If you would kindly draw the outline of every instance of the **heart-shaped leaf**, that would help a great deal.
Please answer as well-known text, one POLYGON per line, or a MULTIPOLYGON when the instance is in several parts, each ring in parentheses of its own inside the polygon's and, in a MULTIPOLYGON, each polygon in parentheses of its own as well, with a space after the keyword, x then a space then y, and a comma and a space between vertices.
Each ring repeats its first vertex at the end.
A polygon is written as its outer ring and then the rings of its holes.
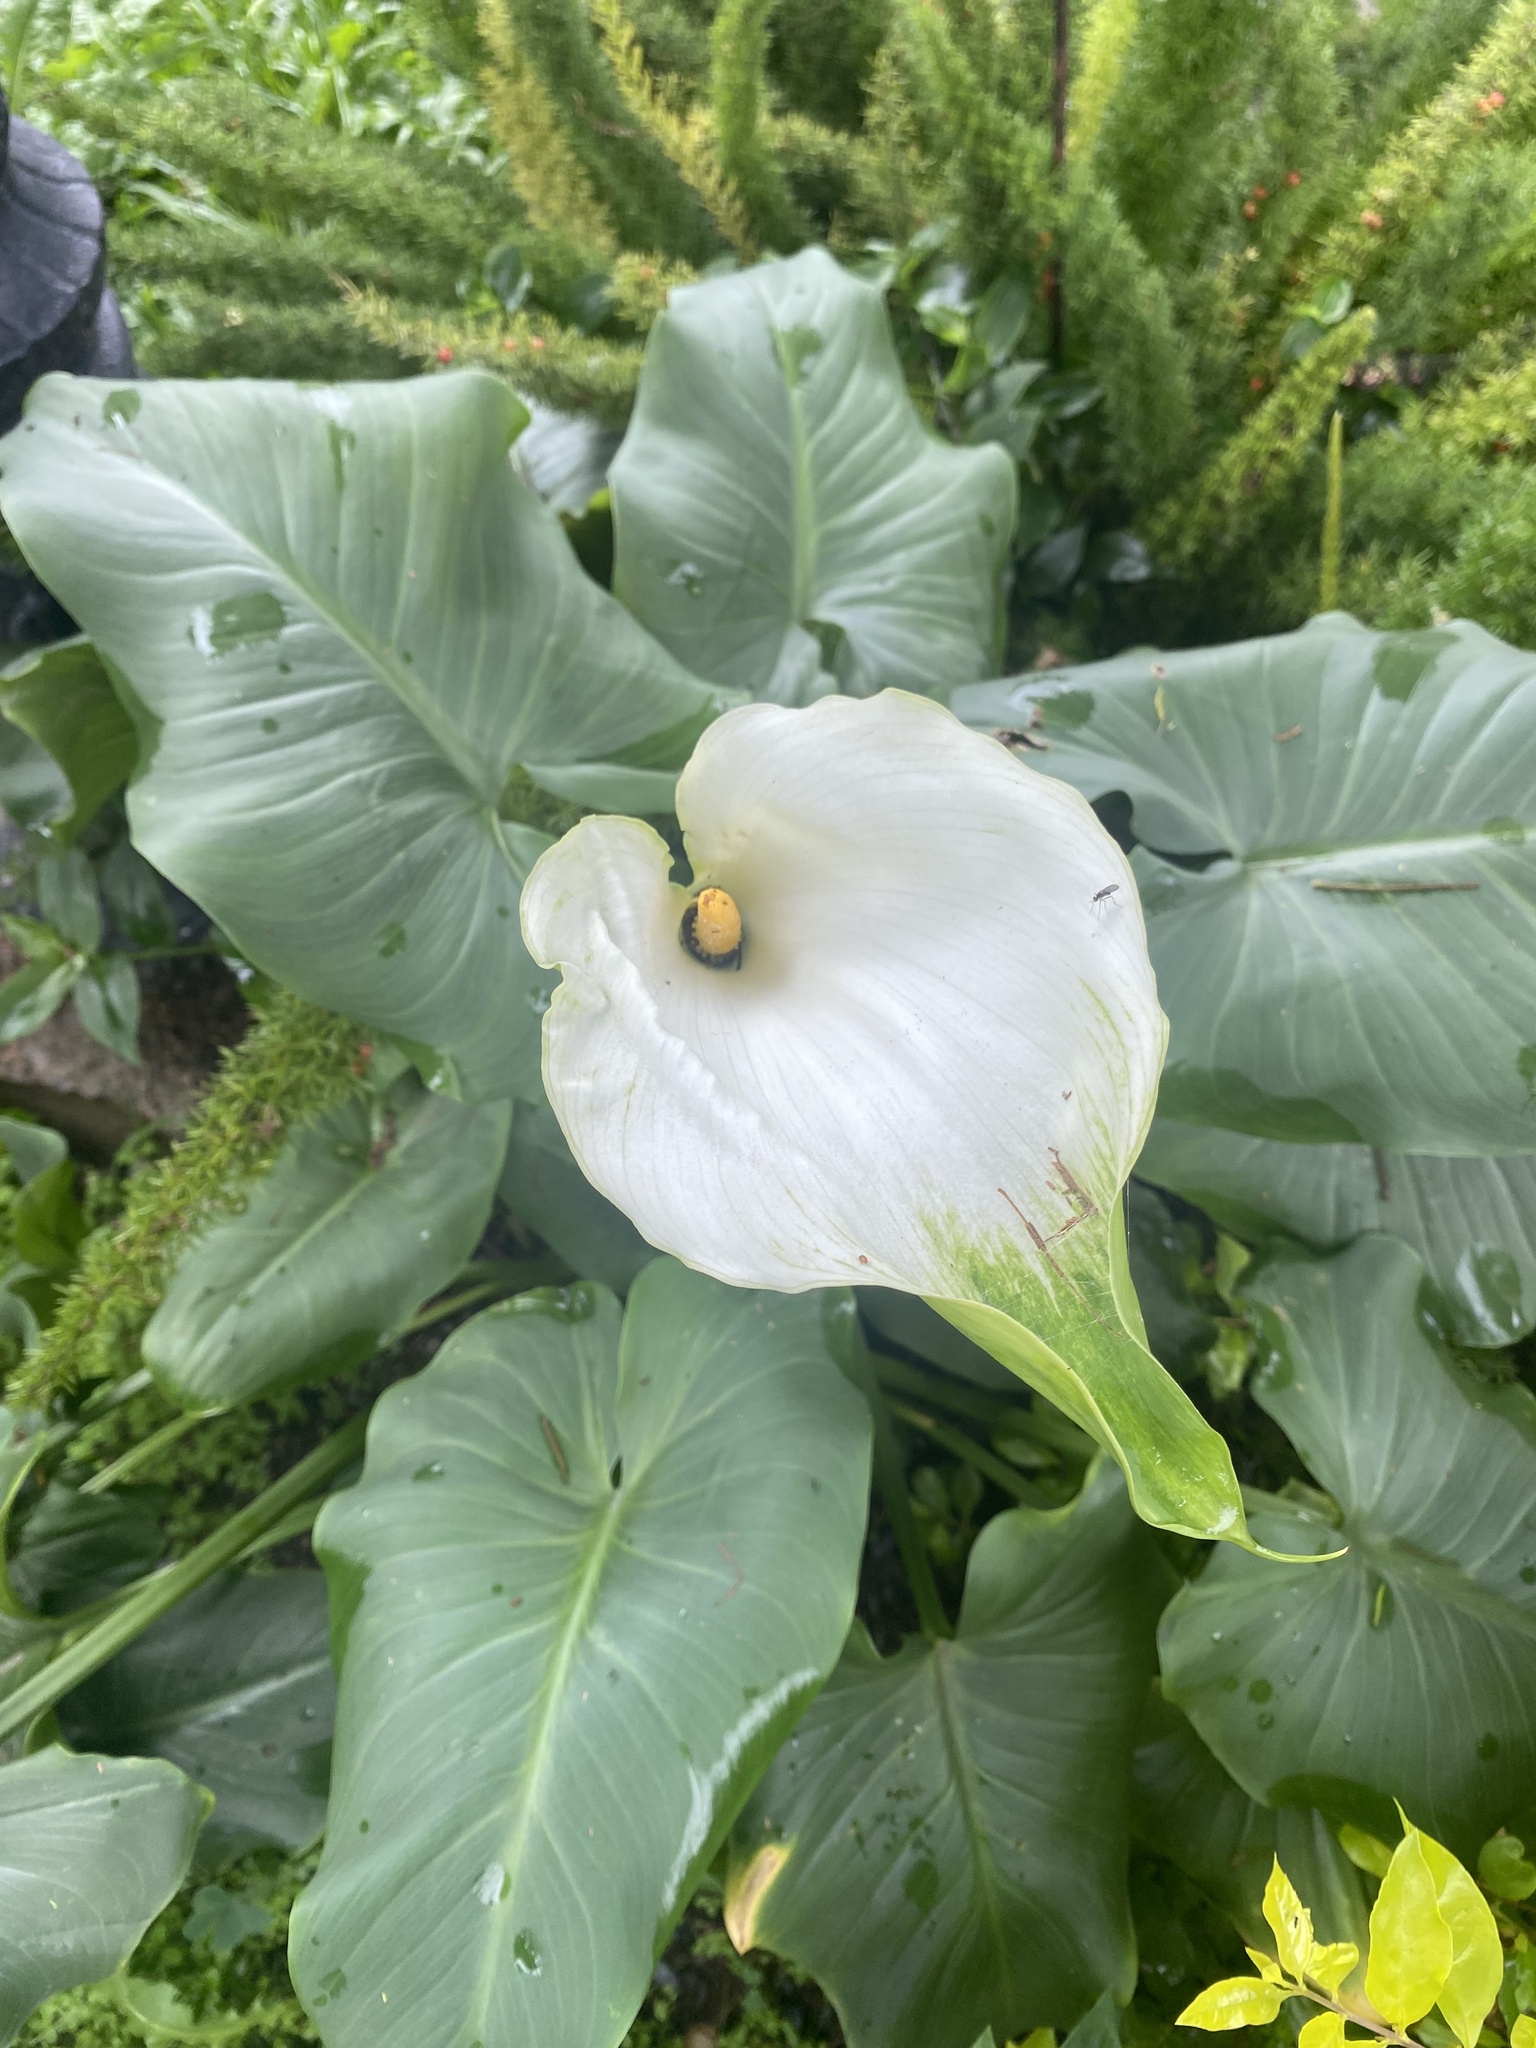
POLYGON ((68 1156, 68 1143, 61 1133, 50 1127, 13 1114, 0 1115, 0 1142, 24 1185, 45 1171, 62 1163, 68 1156))
POLYGON ((520 766, 588 762, 712 715, 719 694, 684 674, 580 569, 554 517, 515 474, 506 451, 528 415, 503 382, 473 373, 315 390, 277 383, 146 383, 126 392, 92 380, 43 379, 0 457, 0 505, 31 562, 132 690, 144 753, 128 802, 135 845, 205 908, 259 965, 312 1000, 441 1051, 461 1092, 488 1099, 537 1089, 540 979, 518 941, 518 892, 546 838, 516 820, 520 766))
POLYGON ((55 1618, 95 1604, 149 1571, 160 1560, 166 1545, 160 1518, 166 1496, 158 1489, 122 1488, 102 1494, 89 1494, 56 1477, 22 1523, 9 1570, 10 1586, 29 1612, 55 1618))
POLYGON ((55 954, 52 958, 36 959, 0 983, 0 1043, 7 1043, 39 1028, 52 1016, 77 985, 84 966, 82 959, 55 954))
POLYGON ((432 1094, 408 1074, 381 1097, 352 1099, 296 1133, 240 1213, 219 1221, 184 1254, 142 1340, 145 1360, 167 1393, 188 1408, 233 1404, 308 1374, 338 1369, 368 1355, 429 1297, 453 1279, 473 1250, 491 1209, 511 1116, 511 1104, 464 1105, 432 1094))
POLYGON ((518 2040, 613 2048, 623 2037, 649 1983, 655 1952, 758 1773, 834 1663, 851 1614, 864 1521, 869 1452, 868 1413, 825 1348, 819 1299, 742 1292, 657 1260, 635 1281, 625 1319, 606 1290, 584 1287, 568 1298, 523 1296, 459 1330, 424 1374, 386 1392, 372 1415, 363 1481, 327 1505, 316 1531, 345 1638, 330 1819, 321 1870, 294 1913, 291 1962, 299 1992, 332 2048, 435 2048, 518 2040))
POLYGON ((966 2048, 984 2023, 1004 2040, 1035 2025, 1069 2025, 1107 1988, 1128 1996, 1136 1970, 1125 1888, 1130 1750, 1152 1663, 1151 1636, 1167 1577, 1113 1467, 1101 1459, 1075 1503, 1061 1511, 1012 1510, 988 1522, 971 1553, 960 1624, 954 1641, 912 1641, 884 1660, 858 1625, 837 1671, 752 1797, 734 1832, 725 1918, 737 1947, 767 1946, 814 1975, 835 2001, 851 2048, 966 2048))
POLYGON ((1262 1911, 1266 1886, 1276 1859, 1311 1909, 1318 1939, 1326 1943, 1350 1942, 1363 1954, 1368 1946, 1368 1904, 1357 1869, 1346 1856, 1323 1815, 1308 1806, 1265 1807, 1253 1801, 1220 1765, 1179 1710, 1155 1694, 1141 1728, 1134 1764, 1133 1826, 1141 1846, 1172 1861, 1230 1915, 1245 1942, 1273 1954, 1275 1943, 1262 1911))
POLYGON ((229 1571, 206 1583, 64 1699, 57 1711, 70 1742, 117 1755, 158 1755, 177 1765, 214 1793, 217 1803, 198 1846, 198 1863, 215 1868, 263 1842, 299 1849, 315 1841, 324 1826, 335 1686, 330 1657, 326 1592, 320 1572, 298 1570, 249 1575, 229 1571))
POLYGON ((107 953, 89 961, 74 988, 76 1015, 87 1032, 119 1057, 138 1064, 138 1032, 141 1004, 138 978, 132 962, 122 953, 107 953))
POLYGON ((1381 1153, 1358 1145, 1292 1145, 1158 1119, 1135 1169, 1138 1174, 1191 1200, 1248 1244, 1286 1235, 1324 1251, 1338 1248, 1368 1230, 1389 1233, 1411 1246, 1426 1268, 1426 1305, 1449 1340, 1467 1347, 1503 1346, 1517 1341, 1536 1327, 1536 1155, 1461 1159, 1381 1153))
POLYGON ((18 824, 46 827, 51 841, 68 845, 133 771, 138 751, 138 739, 91 642, 81 635, 28 652, 0 671, 0 711, 6 724, 0 731, 0 802, 18 824))
POLYGON ((1517 1826, 1536 1804, 1536 1442, 1518 1422, 1476 1401, 1414 1313, 1422 1269, 1400 1241, 1370 1235, 1330 1261, 1279 1253, 1243 1284, 1244 1299, 1258 1321, 1263 1360, 1251 1383, 1256 1400, 1282 1426, 1342 1514, 1341 1529, 1302 1504, 1250 1495, 1253 1529, 1270 1548, 1293 1553, 1349 1550, 1333 1562, 1290 1565, 1224 1550, 1170 1604, 1160 1636, 1165 1688, 1248 1795, 1269 1804, 1312 1804, 1381 1833, 1392 1832, 1392 1797, 1411 1796, 1414 1816, 1465 1857, 1506 1821, 1517 1826))
POLYGON ((183 1879, 208 1802, 206 1793, 165 1761, 72 1755, 54 1747, 0 1767, 0 2044, 10 2042, 29 2013, 53 1993, 104 1978, 124 1962, 183 1879))
POLYGON ((610 471, 615 523, 614 590, 636 617, 694 672, 780 703, 800 703, 837 688, 861 696, 890 685, 933 695, 986 672, 1000 640, 1001 578, 1015 515, 1015 469, 1002 449, 947 447, 922 424, 907 393, 880 291, 848 274, 824 250, 808 248, 796 256, 677 290, 651 333, 632 423, 610 471))
POLYGON ((1373 633, 1336 614, 1289 635, 1172 655, 1128 654, 1090 668, 962 689, 952 703, 967 723, 1030 730, 1029 762, 1097 799, 1116 790, 1130 797, 1148 939, 1172 1036, 1158 1104, 1165 1115, 1289 1142, 1361 1142, 1403 1152, 1461 1156, 1536 1151, 1536 661, 1467 622, 1419 633, 1373 633))

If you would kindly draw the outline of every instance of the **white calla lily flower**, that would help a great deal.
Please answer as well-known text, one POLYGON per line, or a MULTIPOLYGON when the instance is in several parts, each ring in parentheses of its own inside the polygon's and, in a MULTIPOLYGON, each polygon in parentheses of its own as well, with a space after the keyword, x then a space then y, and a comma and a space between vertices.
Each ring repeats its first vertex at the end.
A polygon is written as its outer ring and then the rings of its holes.
POLYGON ((802 710, 757 703, 725 714, 705 732, 679 782, 676 802, 696 885, 673 884, 666 842, 636 818, 586 818, 538 861, 522 894, 523 932, 534 959, 563 973, 545 1020, 544 1075, 549 1097, 581 1168, 655 1246, 728 1283, 790 1291, 869 1282, 919 1295, 1092 1432, 1120 1461, 1141 1514, 1187 1533, 1247 1540, 1228 1449, 1148 1352, 1126 1265, 1121 1190, 1151 1121, 1166 1035, 1129 864, 1077 791, 1033 771, 930 700, 890 690, 863 700, 831 695, 802 710))

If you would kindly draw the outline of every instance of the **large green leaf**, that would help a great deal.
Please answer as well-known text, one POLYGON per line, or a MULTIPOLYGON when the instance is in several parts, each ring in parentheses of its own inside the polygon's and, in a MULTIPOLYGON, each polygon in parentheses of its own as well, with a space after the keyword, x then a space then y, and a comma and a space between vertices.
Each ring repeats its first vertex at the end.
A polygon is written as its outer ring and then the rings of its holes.
POLYGON ((995 660, 1001 626, 1001 575, 1012 531, 1016 489, 1013 463, 1000 448, 961 449, 943 444, 922 424, 908 396, 879 289, 850 277, 824 250, 812 250, 676 291, 652 331, 631 426, 609 473, 615 520, 614 592, 694 672, 782 703, 801 703, 835 688, 862 695, 889 685, 934 694, 983 674, 995 660))
POLYGON ((655 1253, 621 1211, 591 1185, 576 1162, 552 1109, 545 1103, 517 1102, 498 1190, 500 1200, 578 1273, 623 1294, 655 1253))
POLYGON ((563 1314, 558 1299, 528 1296, 484 1313, 455 1335, 424 1374, 385 1393, 373 1415, 363 1481, 327 1505, 316 1531, 345 1639, 330 1820, 322 1866, 294 1916, 291 1961, 299 1991, 332 2048, 455 2048, 514 2041, 606 2048, 621 2041, 648 1985, 655 1952, 758 1772, 834 1663, 851 1614, 864 1519, 869 1449, 868 1414, 825 1348, 819 1299, 741 1292, 657 1260, 635 1281, 625 1319, 605 1289, 580 1288, 563 1314))
POLYGON ((1450 1156, 1536 1152, 1536 660, 1465 622, 1420 633, 1373 633, 1336 614, 1289 635, 1172 655, 1128 654, 1090 668, 957 691, 953 707, 972 725, 1037 729, 1027 760, 1096 799, 1115 790, 1129 795, 1148 938, 1172 1032, 1159 1102, 1164 1115, 1286 1141, 1355 1143, 1450 1156))
POLYGON ((522 879, 547 840, 515 819, 519 765, 587 763, 711 714, 719 694, 684 674, 580 569, 554 517, 515 474, 506 454, 527 413, 498 379, 470 374, 320 389, 254 382, 111 384, 58 377, 43 379, 0 456, 0 506, 34 568, 87 629, 134 696, 144 754, 128 800, 139 851, 211 913, 257 964, 313 1000, 442 1051, 462 1092, 489 1098, 537 1088, 540 979, 519 943, 517 910, 522 879))
POLYGON ((1407 1798, 1422 1823, 1466 1858, 1501 1824, 1520 1822, 1536 1808, 1536 1445, 1516 1406, 1463 1382, 1415 1317, 1420 1264, 1399 1240, 1371 1235, 1327 1262, 1281 1252, 1243 1286, 1257 1320, 1263 1357, 1251 1387, 1340 1509, 1342 1528, 1302 1503, 1251 1496, 1250 1521, 1261 1541, 1283 1552, 1349 1550, 1332 1563, 1280 1564, 1223 1547, 1170 1605, 1160 1634, 1165 1689, 1249 1796, 1270 1804, 1314 1804, 1384 1831, 1394 1798, 1407 1798))
POLYGON ((1150 1540, 1131 1512, 1119 1474, 1101 1459, 1076 1503, 1056 1512, 1015 1509, 988 1522, 971 1553, 959 1629, 954 1641, 912 1641, 884 1660, 857 1625, 838 1670, 754 1794, 733 1834, 726 1921, 738 1946, 764 1945, 815 1975, 836 2003, 851 2048, 967 2048, 985 2023, 1003 2040, 1032 2026, 1070 2024, 1108 1986, 1128 1996, 1136 1969, 1125 1887, 1131 1742, 1153 1664, 1152 1633, 1167 1582, 1150 1540))
POLYGON ((188 1408, 232 1404, 309 1373, 335 1369, 369 1354, 428 1298, 454 1278, 475 1247, 492 1206, 511 1116, 511 1104, 466 1105, 431 1094, 411 1075, 398 1080, 383 1098, 354 1098, 296 1134, 240 1213, 217 1223, 184 1254, 143 1339, 143 1355, 165 1391, 188 1408))
POLYGON ((119 1755, 156 1755, 175 1763, 215 1795, 217 1803, 199 1844, 199 1862, 220 1864, 263 1842, 299 1849, 315 1841, 324 1826, 335 1686, 330 1658, 326 1590, 321 1573, 298 1570, 252 1575, 227 1572, 204 1585, 65 1698, 59 1708, 60 1723, 73 1744, 119 1755))
POLYGON ((1248 1797, 1200 1741, 1184 1714, 1155 1694, 1143 1723, 1134 1760, 1133 1829, 1144 1847, 1173 1861, 1230 1915, 1245 1942, 1274 1954, 1274 1937, 1261 1912, 1264 1892, 1276 1857, 1313 1913, 1319 1941, 1354 1943, 1363 1957, 1368 1947, 1369 1902, 1359 1876, 1322 1814, 1310 1807, 1265 1808, 1248 1797))
POLYGON ((54 1993, 109 1976, 126 1958, 182 1880, 207 1803, 206 1794, 171 1765, 160 1761, 71 1755, 55 1747, 0 1767, 0 2044, 11 2041, 28 2013, 54 1993))
POLYGON ((9 1571, 10 1586, 29 1612, 55 1618, 92 1605, 149 1571, 164 1554, 165 1536, 160 1520, 166 1497, 160 1489, 121 1488, 102 1494, 86 1493, 55 1477, 22 1524, 9 1571))
POLYGON ((137 757, 138 739, 90 640, 76 636, 27 653, 0 671, 0 802, 19 824, 44 828, 51 839, 68 845, 132 772, 137 757))
MULTIPOLYGON (((0 1699, 27 1682, 52 1654, 58 1639, 57 1625, 38 1618, 13 1583, 7 1556, 13 1515, 36 1465, 56 1436, 40 1413, 0 1407, 0 1699)), ((24 1307, 20 1301, 13 1301, 17 1311, 24 1307)), ((14 1299, 0 1293, 0 1300, 14 1299)))
POLYGON ((1193 1201, 1246 1243, 1284 1234, 1322 1250, 1336 1249, 1367 1230, 1386 1232, 1410 1244, 1427 1269, 1426 1305, 1451 1342, 1476 1347, 1508 1345, 1536 1328, 1536 1155, 1462 1159, 1380 1153, 1361 1146, 1292 1145, 1158 1119, 1135 1171, 1193 1201))

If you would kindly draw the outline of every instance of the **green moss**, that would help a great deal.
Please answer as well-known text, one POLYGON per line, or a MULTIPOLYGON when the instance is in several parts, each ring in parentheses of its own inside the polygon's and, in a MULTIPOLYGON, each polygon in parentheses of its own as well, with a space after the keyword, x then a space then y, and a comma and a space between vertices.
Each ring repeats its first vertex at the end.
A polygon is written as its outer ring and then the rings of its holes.
MULTIPOLYGON (((321 2038, 294 1998, 286 1964, 288 1920, 294 1899, 315 1868, 318 1851, 289 1855, 271 1849, 252 1852, 217 1877, 216 1888, 248 1910, 240 1918, 267 1923, 226 1949, 219 1948, 218 1920, 200 1877, 192 1879, 146 1932, 125 1973, 145 1985, 167 1987, 199 2020, 211 2026, 252 2014, 251 2027, 220 2036, 228 2048, 317 2048, 321 2038)), ((644 2008, 626 2038, 625 2048, 684 2048, 695 2027, 710 2026, 718 2048, 832 2048, 842 2037, 830 2007, 812 1982, 766 1954, 738 1957, 722 1928, 718 1886, 707 1881, 667 1948, 644 2008)), ((21 2030, 17 2048, 142 2048, 143 2038, 111 1985, 66 1992, 48 2001, 21 2030)))
POLYGON ((141 1171, 127 1185, 121 1218, 91 1235, 41 1343, 17 1371, 8 1392, 15 1403, 44 1407, 59 1393, 85 1382, 113 1378, 132 1368, 136 1338, 157 1305, 180 1243, 206 1220, 241 1201, 245 1184, 274 1161, 288 1131, 344 1097, 357 1084, 360 1032, 356 1026, 278 989, 248 1037, 224 1054, 221 1069, 185 1133, 164 1158, 141 1171))
MULTIPOLYGON (((150 1927, 127 1966, 126 1975, 145 1984, 169 1986, 196 2018, 210 2024, 251 2012, 251 2029, 221 2036, 229 2048, 318 2048, 319 2037, 294 1998, 286 1967, 288 1917, 296 1895, 312 1873, 317 1858, 314 1852, 292 1857, 271 1849, 252 1852, 219 1876, 218 1887, 266 1915, 266 1926, 219 1954, 210 1939, 188 1940, 187 1929, 203 1879, 192 1880, 150 1927)), ((111 1985, 64 1993, 46 2002, 21 2031, 18 2048, 141 2048, 143 2034, 133 2026, 111 1985)))

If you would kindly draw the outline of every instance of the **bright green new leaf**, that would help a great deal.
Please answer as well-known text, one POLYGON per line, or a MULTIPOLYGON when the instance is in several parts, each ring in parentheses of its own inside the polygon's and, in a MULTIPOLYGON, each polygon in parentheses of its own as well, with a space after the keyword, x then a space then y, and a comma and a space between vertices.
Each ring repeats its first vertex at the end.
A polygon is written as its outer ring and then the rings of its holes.
POLYGON ((1297 1894, 1295 1888, 1275 1857, 1261 1903, 1264 1917, 1275 1938, 1277 1955, 1281 1967, 1293 1980, 1305 1976, 1315 1944, 1311 1915, 1297 1894))
POLYGON ((1420 1847, 1436 1888, 1438 1908, 1452 1936, 1452 1960, 1437 2000, 1440 2011, 1464 2048, 1472 2048, 1496 1999, 1503 1974, 1504 1956, 1497 1925, 1491 1910, 1468 1871, 1441 1844, 1421 1834, 1420 1847))
POLYGON ((387 1391, 373 1412, 363 1480, 328 1503, 316 1527, 344 1649, 330 1814, 323 1860, 291 1923, 293 1977, 330 2048, 443 2048, 514 2040, 615 2048, 649 1985, 655 1955, 752 1783, 835 1662, 851 1616, 866 1510, 869 1416, 825 1346, 821 1301, 734 1291, 663 1259, 636 1280, 624 1318, 606 1290, 518 1298, 458 1330, 425 1373, 387 1391))
POLYGON ((125 1960, 181 1882, 209 1802, 205 1792, 169 1764, 156 1760, 101 1758, 51 1748, 0 1767, 0 2044, 10 2042, 32 2009, 56 1992, 106 1977, 125 1960))
POLYGON ((1455 1954, 1452 1932, 1440 1909, 1437 1885, 1417 1829, 1410 1828, 1396 1849, 1371 1914, 1370 1939, 1365 1985, 1367 1997, 1390 2025, 1400 2030, 1422 2018, 1440 1998, 1455 1954))
POLYGON ((135 844, 156 867, 203 905, 259 966, 313 1000, 440 1051, 463 1093, 490 1099, 537 1089, 537 1031, 543 984, 517 941, 517 895, 544 837, 518 822, 520 766, 596 760, 711 715, 720 694, 685 674, 579 567, 555 519, 515 474, 506 451, 528 416, 504 382, 468 374, 320 389, 256 382, 109 384, 54 376, 33 388, 25 420, 0 452, 0 504, 34 568, 88 630, 131 699, 143 754, 127 801, 135 844))
POLYGON ((247 1576, 230 1570, 205 1584, 65 1698, 58 1713, 71 1743, 121 1755, 158 1755, 175 1764, 215 1794, 217 1804, 197 1848, 199 1864, 217 1867, 265 1842, 299 1850, 316 1840, 324 1825, 335 1685, 330 1659, 325 1585, 318 1571, 288 1570, 247 1576))
POLYGON ((1536 2018, 1522 2012, 1515 2019, 1510 2030, 1510 2048, 1536 2048, 1536 2018))
POLYGON ((1331 1995, 1335 1993, 1360 1962, 1360 1949, 1352 1942, 1315 1945, 1309 1955, 1306 1972, 1307 1977, 1331 1995))
POLYGON ((1254 1533, 1276 1550, 1349 1551, 1336 1561, 1294 1567, 1222 1549, 1170 1605, 1160 1629, 1164 1684, 1218 1758, 1254 1799, 1314 1805, 1379 1835, 1391 1832, 1391 1799, 1407 1787, 1427 1825, 1464 1855, 1531 1806, 1536 1753, 1536 1441, 1490 1402, 1475 1400, 1415 1314, 1421 1268, 1396 1239, 1369 1236, 1327 1262, 1280 1252, 1243 1282, 1245 1301, 1258 1322, 1261 1362, 1250 1385, 1257 1401, 1285 1429, 1317 1482, 1338 1503, 1343 1525, 1299 1502, 1249 1496, 1254 1533))
POLYGON ((614 593, 694 673, 783 704, 804 703, 832 689, 864 696, 887 686, 936 694, 986 673, 1000 645, 1002 573, 1015 520, 1015 466, 1000 448, 962 449, 942 442, 922 423, 910 400, 879 289, 850 276, 823 249, 676 289, 651 333, 632 423, 610 472, 615 524, 614 593))
POLYGON ((1157 1118, 1137 1164, 1137 1175, 1183 1196, 1250 1243, 1282 1235, 1331 1251, 1366 1231, 1388 1232, 1411 1246, 1426 1268, 1426 1305, 1449 1340, 1464 1347, 1505 1346, 1536 1329, 1536 1155, 1460 1159, 1381 1153, 1360 1145, 1293 1145, 1157 1118))
POLYGON ((1390 1864, 1392 1849, 1378 1837, 1361 1828, 1347 1822, 1338 1827, 1338 1842, 1351 1863, 1357 1868, 1379 1878, 1384 1876, 1390 1864))
POLYGON ((28 652, 0 671, 0 711, 8 730, 0 742, 0 803, 18 823, 40 829, 55 843, 69 844, 133 772, 139 740, 91 641, 81 635, 28 652), (8 729, 26 737, 26 745, 17 746, 8 729), (31 773, 32 794, 23 785, 22 777, 31 773))
POLYGON ((1028 759, 1094 797, 1126 792, 1139 847, 1133 860, 1171 1039, 1159 1103, 1163 1115, 1292 1142, 1349 1142, 1451 1157, 1536 1152, 1536 658, 1465 622, 1418 633, 1373 633, 1334 613, 1293 634, 1171 655, 1127 654, 1092 667, 959 690, 952 701, 962 718, 986 728, 1038 726, 1047 750, 1028 759), (1178 862, 1190 855, 1221 856, 1198 867, 1178 862))
POLYGON ((1286 1997, 1295 1994, 1258 1978, 1231 1978, 1218 1981, 1199 1994, 1178 2016, 1176 2024, 1211 2031, 1231 2030, 1241 2027, 1268 2025, 1276 2018, 1286 1997))
POLYGON ((1526 1859, 1524 1842, 1518 1837, 1501 1832, 1483 1844, 1478 1856, 1478 1877, 1485 1888, 1496 1897, 1519 1902, 1536 1892, 1536 1865, 1526 1859))
POLYGON ((474 1249, 491 1209, 511 1115, 510 1104, 466 1105, 429 1093, 411 1073, 378 1098, 353 1098, 295 1134, 240 1213, 217 1222, 185 1251, 143 1338, 143 1356, 165 1391, 187 1408, 223 1406, 251 1398, 283 1383, 357 1362, 454 1278, 474 1249))
POLYGON ((1298 2048, 1345 2048, 1345 2021, 1341 2014, 1323 2010, 1305 2022, 1298 2032, 1298 2048))
POLYGON ((1128 1754, 1150 1667, 1150 1632, 1166 1577, 1110 1463, 1100 1460, 1076 1503, 1055 1513, 1018 1508, 987 1523, 970 1554, 962 1612, 954 1640, 912 1641, 885 1659, 856 1626, 838 1670, 754 1794, 733 1834, 725 1922, 737 1948, 768 1947, 814 1975, 836 2004, 850 2048, 964 2048, 984 2020, 1004 2039, 1027 2023, 1067 2024, 1107 1987, 1125 1997, 1134 1983, 1134 1947, 1125 1896, 1128 1754))

